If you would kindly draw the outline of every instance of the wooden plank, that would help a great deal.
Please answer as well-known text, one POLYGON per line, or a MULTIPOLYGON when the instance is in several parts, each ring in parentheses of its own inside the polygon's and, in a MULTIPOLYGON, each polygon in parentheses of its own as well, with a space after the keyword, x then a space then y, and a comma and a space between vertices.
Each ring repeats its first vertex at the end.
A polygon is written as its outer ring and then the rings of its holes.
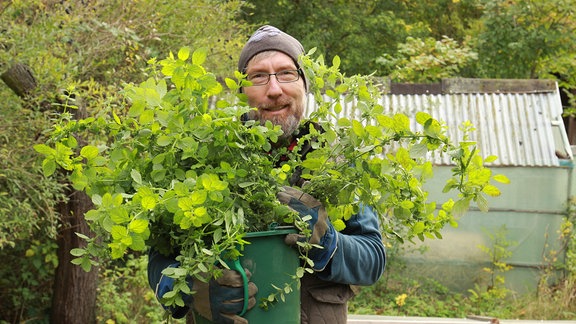
POLYGON ((472 93, 528 93, 551 92, 557 91, 556 80, 524 79, 484 79, 462 78, 455 78, 451 79, 442 79, 442 93, 449 94, 472 93))

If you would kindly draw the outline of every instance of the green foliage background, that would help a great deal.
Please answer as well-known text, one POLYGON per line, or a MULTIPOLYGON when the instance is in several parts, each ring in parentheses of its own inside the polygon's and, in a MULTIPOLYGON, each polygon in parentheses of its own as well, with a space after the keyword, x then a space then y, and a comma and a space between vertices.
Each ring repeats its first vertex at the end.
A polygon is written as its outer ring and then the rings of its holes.
MULTIPOLYGON (((0 75, 16 62, 30 65, 39 87, 24 101, 0 83, 0 254, 4 261, 0 273, 0 319, 12 322, 33 318, 44 318, 50 304, 51 277, 56 264, 54 239, 59 225, 54 210, 56 203, 66 200, 61 193, 61 184, 46 180, 42 175, 33 144, 45 142, 45 131, 50 128, 55 110, 64 107, 83 107, 91 117, 102 113, 100 107, 117 105, 121 100, 119 92, 125 82, 140 82, 146 75, 145 63, 149 59, 185 46, 209 48, 207 69, 216 73, 220 80, 231 75, 242 45, 257 24, 270 23, 300 38, 306 48, 316 47, 330 62, 336 54, 342 58, 341 68, 349 75, 375 73, 380 76, 394 76, 392 80, 430 82, 448 76, 499 78, 555 78, 568 89, 576 89, 576 23, 574 17, 575 0, 521 0, 509 1, 487 0, 360 1, 328 0, 291 1, 285 0, 229 0, 164 1, 156 0, 108 1, 13 0, 0 2, 0 75), (478 59, 451 64, 449 69, 417 63, 427 73, 413 73, 414 56, 410 52, 419 42, 409 42, 407 37, 433 45, 446 36, 458 44, 452 49, 478 53, 478 59), (388 56, 396 65, 382 65, 378 60, 388 56)), ((117 304, 118 312, 139 314, 136 310, 117 304)), ((437 57, 449 62, 455 51, 447 51, 437 57)), ((118 280, 115 273, 105 272, 102 278, 118 280)), ((121 322, 119 314, 106 313, 121 322)))

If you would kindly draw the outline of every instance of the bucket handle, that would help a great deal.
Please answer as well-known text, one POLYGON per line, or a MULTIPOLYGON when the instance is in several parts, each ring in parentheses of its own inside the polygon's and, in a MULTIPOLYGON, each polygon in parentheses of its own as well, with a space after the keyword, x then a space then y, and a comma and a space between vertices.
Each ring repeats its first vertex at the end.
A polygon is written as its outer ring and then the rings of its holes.
POLYGON ((236 260, 227 260, 226 263, 230 268, 231 269, 236 271, 239 272, 242 278, 243 282, 244 298, 244 302, 242 311, 237 315, 242 316, 247 312, 248 308, 249 296, 248 279, 246 273, 244 269, 241 265, 238 258, 234 259, 236 260))

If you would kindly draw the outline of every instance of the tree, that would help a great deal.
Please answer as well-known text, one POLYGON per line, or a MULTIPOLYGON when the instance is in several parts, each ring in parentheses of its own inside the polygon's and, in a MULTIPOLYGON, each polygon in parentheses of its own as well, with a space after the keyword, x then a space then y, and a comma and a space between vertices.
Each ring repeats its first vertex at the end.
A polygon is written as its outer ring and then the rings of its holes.
POLYGON ((381 64, 386 68, 384 71, 389 71, 388 75, 392 81, 403 82, 416 82, 420 83, 437 82, 444 78, 457 76, 461 68, 470 62, 477 59, 477 54, 465 45, 461 46, 454 40, 445 36, 441 41, 437 41, 433 38, 419 39, 408 37, 405 43, 398 45, 398 54, 394 56, 385 55, 377 59, 377 62, 381 64))
POLYGON ((255 24, 270 24, 281 29, 299 39, 307 50, 316 47, 330 62, 335 55, 341 58, 343 71, 349 74, 369 74, 375 72, 378 67, 375 61, 376 57, 384 53, 393 54, 396 43, 403 41, 409 28, 402 20, 381 1, 373 0, 366 1, 354 0, 336 0, 322 1, 318 0, 304 1, 282 1, 250 0, 254 7, 246 11, 244 18, 248 21, 255 24))
POLYGON ((491 0, 487 2, 482 20, 483 26, 477 35, 476 44, 472 45, 479 54, 479 60, 476 69, 476 77, 501 78, 535 78, 546 76, 553 69, 563 74, 572 74, 569 69, 573 68, 573 62, 565 61, 566 65, 562 67, 555 64, 561 58, 567 56, 573 56, 576 51, 576 23, 573 12, 576 2, 572 0, 526 0, 504 1, 491 0))
POLYGON ((77 245, 75 231, 82 227, 83 212, 88 208, 90 203, 64 185, 42 178, 38 161, 32 150, 33 144, 45 141, 44 131, 50 128, 54 113, 70 113, 83 106, 91 117, 102 113, 100 107, 106 105, 114 107, 121 100, 118 95, 123 83, 141 79, 148 59, 185 45, 210 48, 212 61, 206 63, 224 76, 235 70, 235 63, 249 26, 235 18, 245 3, 241 1, 200 0, 192 3, 183 0, 168 2, 156 0, 128 1, 75 1, 33 0, 10 2, 0 6, 0 14, 3 24, 0 34, 0 74, 4 74, 14 66, 26 66, 35 80, 33 90, 26 91, 21 98, 8 87, 0 86, 2 123, 0 130, 0 206, 0 256, 10 263, 1 271, 0 292, 0 318, 18 322, 32 317, 45 318, 52 293, 51 287, 55 273, 59 274, 54 289, 54 297, 66 296, 67 307, 58 307, 64 300, 56 300, 53 305, 67 314, 59 314, 57 318, 80 322, 90 322, 93 317, 93 296, 96 292, 95 279, 70 263, 69 250, 77 245), (60 252, 56 253, 56 233, 60 234, 60 252), (13 285, 21 281, 25 286, 13 285))

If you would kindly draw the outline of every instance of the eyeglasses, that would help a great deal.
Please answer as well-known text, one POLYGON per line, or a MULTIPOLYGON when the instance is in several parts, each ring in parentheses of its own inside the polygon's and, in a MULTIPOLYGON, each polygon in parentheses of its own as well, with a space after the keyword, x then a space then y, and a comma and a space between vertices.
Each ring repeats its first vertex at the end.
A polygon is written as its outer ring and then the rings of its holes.
POLYGON ((274 73, 255 72, 247 75, 247 80, 251 82, 253 86, 260 86, 268 84, 270 80, 270 76, 274 75, 279 83, 289 83, 294 82, 299 80, 301 72, 301 68, 296 70, 285 70, 274 73))

